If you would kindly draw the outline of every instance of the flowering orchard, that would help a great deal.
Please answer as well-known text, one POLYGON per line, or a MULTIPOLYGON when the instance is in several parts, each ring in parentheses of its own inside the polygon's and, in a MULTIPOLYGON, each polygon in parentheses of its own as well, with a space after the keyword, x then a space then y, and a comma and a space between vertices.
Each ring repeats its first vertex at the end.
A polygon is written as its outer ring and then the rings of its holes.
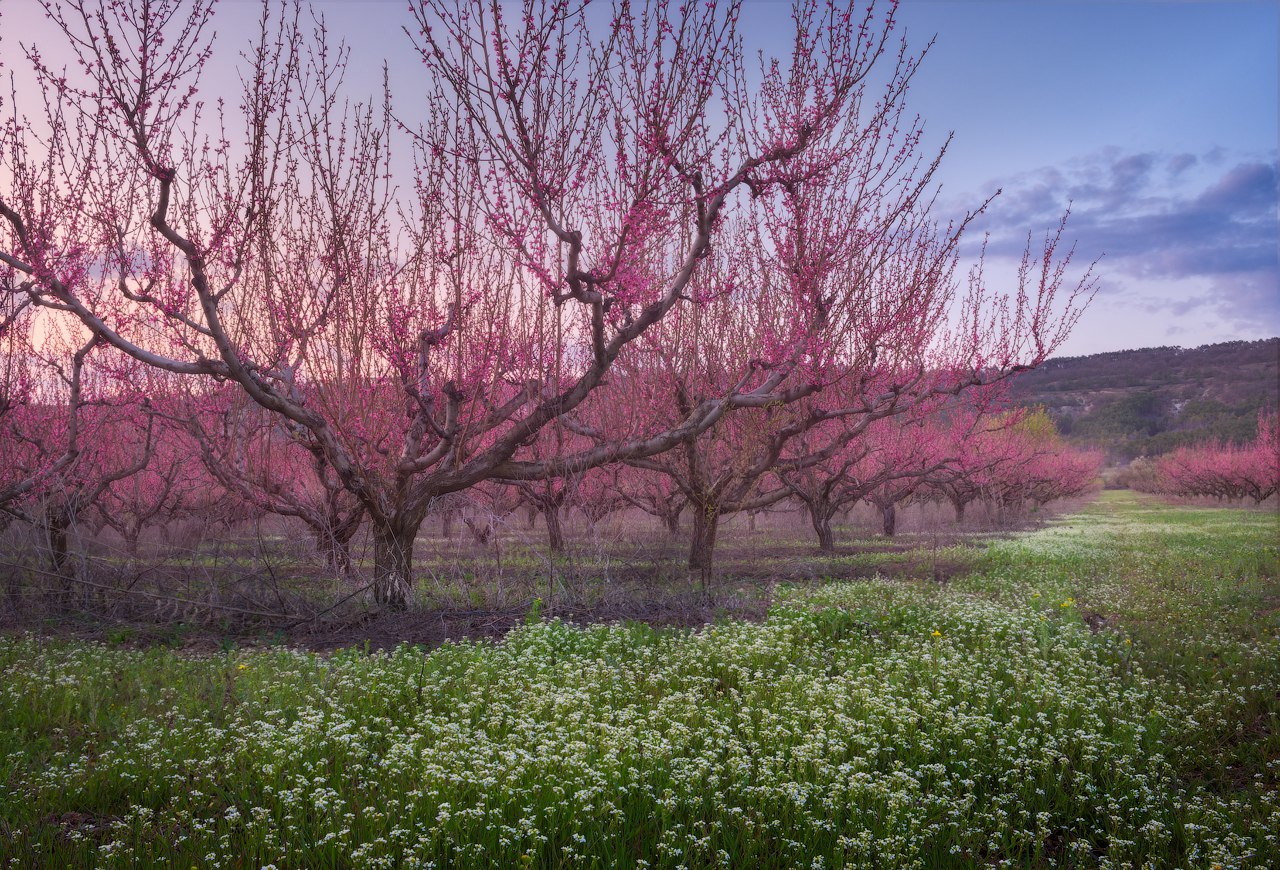
POLYGON ((201 77, 215 51, 213 1, 44 2, 60 42, 3 46, 7 63, 30 65, 38 91, 0 98, 0 331, 4 339, 1 450, 19 455, 0 482, 0 509, 24 517, 32 500, 63 502, 76 515, 98 499, 126 539, 165 515, 226 499, 304 522, 334 567, 348 571, 352 536, 364 528, 372 543, 372 587, 378 603, 402 609, 412 595, 414 542, 427 516, 512 489, 547 522, 552 549, 563 545, 558 516, 572 499, 597 516, 624 504, 646 506, 672 526, 681 508, 654 504, 654 493, 672 492, 694 517, 691 564, 710 572, 718 518, 794 496, 796 477, 859 449, 876 421, 928 414, 1040 363, 1062 343, 1092 291, 1090 274, 1071 276, 1061 226, 1026 251, 1015 288, 990 288, 980 264, 965 272, 957 251, 976 210, 948 223, 933 211, 939 153, 927 153, 905 99, 922 60, 898 36, 894 5, 795 0, 790 55, 750 62, 739 32, 740 0, 681 5, 618 0, 607 14, 561 0, 527 0, 517 8, 484 0, 414 0, 404 25, 422 73, 371 96, 350 93, 344 81, 349 55, 314 9, 265 3, 258 33, 241 45, 240 98, 205 102, 201 77), (85 428, 98 413, 128 421, 130 455, 91 459, 85 428), (44 414, 62 420, 35 443, 25 428, 44 414), (200 468, 174 464, 179 454, 198 455, 200 468))
POLYGON ((1143 481, 1143 488, 1162 495, 1179 496, 1204 496, 1234 501, 1252 499, 1255 504, 1260 504, 1280 491, 1280 414, 1259 413, 1257 436, 1253 442, 1243 445, 1220 444, 1179 449, 1156 460, 1150 480, 1143 481))

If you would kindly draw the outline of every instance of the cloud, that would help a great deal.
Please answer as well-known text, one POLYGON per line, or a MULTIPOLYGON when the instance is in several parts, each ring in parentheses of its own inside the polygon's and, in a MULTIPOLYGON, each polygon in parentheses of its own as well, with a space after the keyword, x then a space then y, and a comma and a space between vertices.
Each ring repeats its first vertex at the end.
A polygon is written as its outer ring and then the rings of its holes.
POLYGON ((1217 149, 1201 153, 1124 152, 1110 148, 1061 164, 997 181, 1003 191, 966 245, 972 254, 983 231, 989 234, 987 254, 993 265, 1020 258, 1030 230, 1040 235, 1055 228, 1069 202, 1072 207, 1064 238, 1075 243, 1079 262, 1103 256, 1099 269, 1101 284, 1091 328, 1106 334, 1121 329, 1157 338, 1160 333, 1208 342, 1233 333, 1239 337, 1277 334, 1280 326, 1280 170, 1274 155, 1246 158, 1217 149))
POLYGON ((1200 161, 1194 154, 1178 154, 1168 158, 1166 164, 1166 169, 1170 177, 1175 179, 1182 175, 1186 170, 1196 165, 1200 161))
POLYGON ((1274 227, 1277 203, 1277 164, 1253 163, 1236 165, 1221 177, 1217 183, 1203 193, 1196 201, 1196 206, 1205 212, 1215 212, 1268 215, 1274 227))
POLYGON ((1214 309, 1222 320, 1243 331, 1254 329, 1260 324, 1270 324, 1274 326, 1280 322, 1280 289, 1277 285, 1276 270, 1248 273, 1235 273, 1216 277, 1211 284, 1214 309))
POLYGON ((1107 269, 1145 277, 1175 278, 1280 271, 1277 248, 1280 177, 1276 162, 1248 161, 1220 168, 1220 154, 1191 155, 1123 154, 1109 149, 1062 167, 1046 168, 1011 179, 1002 184, 1005 194, 992 209, 983 228, 992 235, 988 250, 995 256, 1016 256, 1021 252, 1027 228, 1052 226, 1070 202, 1072 213, 1067 229, 1083 256, 1105 255, 1107 269))

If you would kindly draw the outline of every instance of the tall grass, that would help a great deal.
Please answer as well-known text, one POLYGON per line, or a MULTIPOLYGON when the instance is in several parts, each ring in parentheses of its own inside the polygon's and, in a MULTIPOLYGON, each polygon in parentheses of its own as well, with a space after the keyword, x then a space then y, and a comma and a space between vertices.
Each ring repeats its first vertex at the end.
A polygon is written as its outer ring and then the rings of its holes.
POLYGON ((171 651, 131 651, 21 636, 0 640, 0 863, 5 866, 450 867, 1269 867, 1280 863, 1280 785, 1276 516, 1268 514, 1169 508, 1110 493, 1093 508, 1045 530, 990 544, 969 574, 948 583, 877 580, 784 588, 765 623, 724 623, 694 632, 625 625, 578 628, 552 621, 518 627, 502 641, 323 656, 279 649, 190 658, 171 651))

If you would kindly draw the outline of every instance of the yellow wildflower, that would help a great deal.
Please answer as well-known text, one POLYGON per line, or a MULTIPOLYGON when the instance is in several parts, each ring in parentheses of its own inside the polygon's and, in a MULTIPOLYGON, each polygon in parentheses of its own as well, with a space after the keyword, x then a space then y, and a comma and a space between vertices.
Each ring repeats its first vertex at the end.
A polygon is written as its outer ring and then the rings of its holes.
POLYGON ((939 630, 935 629, 932 633, 933 638, 934 637, 940 637, 943 635, 942 634, 939 630))

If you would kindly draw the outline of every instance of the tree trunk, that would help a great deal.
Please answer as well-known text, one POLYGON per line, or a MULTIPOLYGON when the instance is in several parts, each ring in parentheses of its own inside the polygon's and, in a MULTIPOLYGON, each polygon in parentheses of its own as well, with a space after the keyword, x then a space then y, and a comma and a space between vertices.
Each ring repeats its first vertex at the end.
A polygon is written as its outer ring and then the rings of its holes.
POLYGON ((454 525, 455 513, 451 510, 446 510, 442 515, 441 521, 442 525, 441 533, 443 538, 452 539, 454 532, 454 525))
MULTIPOLYGON (((526 510, 526 528, 532 530, 535 526, 537 517, 540 509, 533 505, 529 505, 526 510)), ((557 549, 556 548, 553 544, 553 549, 557 549)))
POLYGON ((336 540, 330 554, 333 564, 332 566, 342 575, 349 575, 352 570, 352 566, 349 540, 336 540))
POLYGON ((55 574, 65 580, 70 580, 74 575, 74 567, 71 562, 69 552, 68 530, 70 524, 62 514, 58 513, 48 519, 47 524, 47 531, 50 549, 51 566, 55 574))
POLYGON ((675 537, 679 534, 680 526, 680 512, 667 512, 662 514, 662 520, 669 537, 675 537))
POLYGON ((392 526, 375 525, 373 530, 374 544, 374 571, 373 586, 375 602, 392 610, 404 610, 408 608, 413 586, 412 573, 413 544, 416 536, 413 530, 392 526))
POLYGON ((896 529, 896 505, 891 503, 882 507, 883 525, 883 532, 886 537, 894 537, 896 529))
POLYGON ((692 538, 688 566, 691 570, 700 571, 703 593, 707 591, 713 570, 715 545, 718 528, 719 513, 714 505, 695 506, 692 538))
MULTIPOLYGON (((18 571, 11 570, 7 572, 6 589, 9 604, 15 614, 22 613, 22 591, 19 579, 21 575, 18 571)), ((10 515, 0 512, 0 533, 4 532, 13 519, 10 515)))
POLYGON ((315 530, 317 548, 323 555, 327 567, 343 575, 349 574, 351 567, 349 538, 343 538, 330 529, 325 528, 315 530))
POLYGON ((138 557, 142 530, 141 525, 129 528, 122 536, 124 541, 127 556, 130 561, 136 561, 138 557))
POLYGON ((53 575, 61 580, 60 588, 55 595, 59 596, 63 606, 71 605, 74 592, 75 566, 69 551, 69 531, 73 520, 64 510, 56 509, 45 514, 45 530, 49 547, 49 557, 53 575))
POLYGON ((487 546, 491 537, 493 531, 493 527, 490 523, 483 521, 477 521, 470 517, 465 517, 464 523, 471 533, 476 543, 480 546, 487 546))
POLYGON ((551 504, 540 508, 547 529, 550 551, 559 553, 563 551, 565 544, 558 505, 551 504))
POLYGON ((955 522, 958 524, 964 521, 967 502, 955 499, 953 499, 952 503, 955 513, 955 522))
POLYGON ((1010 524, 1021 513, 1022 507, 1020 498, 1010 497, 1002 497, 999 503, 998 520, 1000 525, 1004 526, 1010 524))
POLYGON ((22 590, 20 579, 21 574, 17 571, 7 571, 6 589, 9 605, 15 615, 23 612, 22 590))
POLYGON ((813 526, 817 534, 820 552, 832 552, 834 548, 834 537, 831 520, 835 513, 811 508, 810 515, 813 526))

